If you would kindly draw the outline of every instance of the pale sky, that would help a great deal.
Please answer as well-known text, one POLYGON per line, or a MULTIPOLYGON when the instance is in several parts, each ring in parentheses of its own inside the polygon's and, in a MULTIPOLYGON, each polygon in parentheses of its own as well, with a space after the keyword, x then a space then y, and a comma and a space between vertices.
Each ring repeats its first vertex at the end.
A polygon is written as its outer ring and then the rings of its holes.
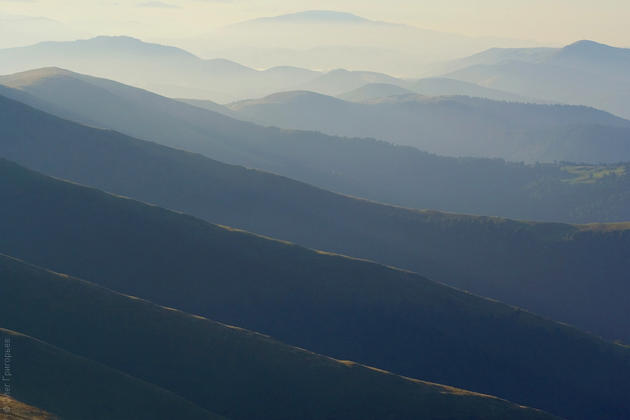
POLYGON ((475 36, 492 36, 536 41, 550 45, 562 45, 581 39, 591 39, 617 46, 630 47, 630 0, 482 0, 316 0, 118 0, 0 0, 0 17, 17 15, 50 18, 63 23, 78 32, 93 35, 128 35, 150 40, 193 37, 232 23, 263 16, 270 16, 306 10, 338 10, 357 14, 370 19, 409 24, 423 28, 475 36))

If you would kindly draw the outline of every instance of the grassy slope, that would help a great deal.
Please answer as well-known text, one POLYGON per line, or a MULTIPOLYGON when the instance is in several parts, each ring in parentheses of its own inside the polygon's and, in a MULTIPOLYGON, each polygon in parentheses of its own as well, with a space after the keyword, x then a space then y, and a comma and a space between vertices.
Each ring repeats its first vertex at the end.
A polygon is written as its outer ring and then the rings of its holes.
POLYGON ((0 396, 0 407, 2 410, 0 413, 0 417, 5 420, 21 420, 25 419, 36 420, 57 420, 58 417, 40 409, 5 396, 0 396))
POLYGON ((4 161, 0 166, 0 194, 6 203, 0 208, 0 250, 43 266, 100 283, 112 289, 269 334, 285 342, 343 359, 350 359, 414 377, 496 395, 572 418, 612 418, 630 414, 630 404, 625 397, 630 390, 630 352, 625 348, 501 304, 472 296, 424 279, 416 275, 367 262, 314 252, 303 248, 211 225, 193 218, 41 176, 4 161))
MULTIPOLYGON (((221 161, 269 171, 334 191, 388 203, 418 208, 433 208, 466 213, 499 215, 515 218, 577 222, 592 221, 620 221, 629 219, 627 189, 618 182, 630 182, 630 176, 586 187, 562 182, 567 175, 559 165, 528 166, 491 159, 460 159, 435 156, 410 147, 396 146, 376 140, 332 137, 313 132, 293 131, 262 127, 236 120, 125 85, 54 69, 45 69, 0 79, 0 83, 21 87, 39 99, 30 104, 53 114, 89 125, 113 129, 136 137, 203 154, 221 161)), ((5 88, 5 93, 14 92, 5 88)))
MULTIPOLYGON (((334 419, 430 418, 435 419, 544 419, 552 417, 541 412, 523 408, 496 398, 400 377, 348 362, 341 362, 282 344, 264 336, 118 294, 86 282, 33 267, 0 255, 0 273, 4 290, 0 298, 3 323, 46 338, 52 342, 170 389, 201 405, 235 419, 291 419, 295 418, 334 419)), ((70 357, 31 340, 12 335, 15 354, 16 387, 26 386, 34 401, 55 409, 66 418, 68 407, 52 406, 48 380, 57 381, 64 371, 64 392, 82 402, 86 402, 72 387, 76 367, 83 371, 84 387, 92 393, 109 389, 120 391, 116 383, 97 377, 85 360, 71 367, 66 360, 70 357)), ((100 411, 115 419, 131 413, 127 406, 102 394, 100 411)), ((161 418, 195 418, 184 413, 176 416, 163 412, 161 418)), ((150 408, 156 403, 143 401, 150 408)), ((131 390, 127 395, 138 396, 131 390)), ((79 403, 76 408, 86 408, 79 403)))
MULTIPOLYGON (((11 395, 22 403, 13 401, 8 404, 15 418, 57 418, 40 411, 41 409, 67 420, 160 419, 168 420, 176 418, 189 419, 219 420, 223 417, 211 413, 168 391, 88 359, 75 355, 23 334, 0 328, 0 337, 3 347, 9 346, 11 354, 10 376, 11 395), (24 403, 38 408, 27 407, 24 403)), ((15 302, 8 305, 7 300, 10 295, 16 297, 14 283, 24 281, 20 286, 39 287, 34 280, 29 281, 28 268, 19 269, 20 263, 2 256, 0 272, 3 306, 2 325, 14 325, 13 318, 18 314, 45 317, 50 321, 63 319, 59 313, 44 313, 36 298, 44 291, 40 289, 31 290, 31 300, 21 299, 23 306, 15 306, 15 302), (7 314, 9 308, 16 313, 7 314)), ((73 324, 81 321, 68 319, 64 326, 56 325, 55 329, 64 328, 71 332, 73 324)), ((0 408, 9 401, 0 396, 0 408)), ((112 346, 119 346, 123 342, 112 342, 112 346)), ((79 339, 86 340, 90 337, 86 334, 79 339)), ((40 327, 46 324, 42 321, 40 327)))
MULTIPOLYGON (((609 228, 607 232, 593 232, 571 225, 524 223, 501 219, 414 211, 377 204, 331 193, 282 177, 224 164, 196 155, 137 140, 109 131, 95 130, 53 117, 0 97, 0 155, 45 173, 191 214, 216 223, 233 226, 312 247, 369 259, 419 272, 439 281, 511 303, 610 338, 630 342, 630 309, 625 299, 630 287, 625 280, 630 260, 630 232, 609 228)), ((622 199, 606 201, 611 209, 628 207, 622 199)), ((472 198, 474 191, 462 191, 462 199, 472 198)), ((624 194, 630 200, 630 183, 624 194)))

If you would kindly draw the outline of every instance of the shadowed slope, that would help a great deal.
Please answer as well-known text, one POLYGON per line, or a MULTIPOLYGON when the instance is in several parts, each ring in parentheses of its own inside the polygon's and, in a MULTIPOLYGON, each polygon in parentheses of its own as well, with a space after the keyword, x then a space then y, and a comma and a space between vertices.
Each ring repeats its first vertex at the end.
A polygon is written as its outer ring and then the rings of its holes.
POLYGON ((630 361, 627 349, 507 306, 460 292, 410 273, 359 260, 319 253, 295 246, 212 225, 193 218, 48 178, 3 161, 0 172, 0 193, 6 204, 0 208, 0 250, 56 271, 69 273, 126 293, 271 335, 285 342, 342 359, 351 359, 401 374, 496 395, 572 418, 614 418, 630 413, 630 405, 625 397, 630 390, 630 361))
MULTIPOLYGON (((236 419, 293 419, 297 418, 334 419, 430 418, 435 419, 546 419, 552 416, 494 398, 438 385, 403 378, 348 362, 341 362, 282 344, 264 336, 111 292, 86 282, 45 271, 0 255, 0 275, 3 279, 0 311, 3 323, 37 335, 66 348, 170 389, 203 406, 236 419)), ((15 368, 31 364, 30 369, 47 368, 52 372, 67 369, 72 374, 76 368, 62 359, 70 357, 31 340, 28 344, 32 350, 21 344, 27 340, 21 336, 10 336, 15 350, 15 368)), ((119 402, 103 395, 101 411, 111 418, 123 418, 116 410, 126 414, 119 402)), ((36 387, 44 399, 47 379, 52 378, 48 371, 28 386, 32 393, 36 387)), ((155 414, 151 417, 142 413, 137 418, 194 419, 190 414, 155 414)), ((87 383, 98 380, 93 371, 86 369, 83 374, 87 383)), ((24 374, 20 384, 35 379, 24 374)), ((99 381, 103 387, 115 384, 99 381)), ((80 395, 73 395, 78 398, 77 406, 81 406, 80 395)), ((83 418, 97 418, 88 414, 83 418)))
MULTIPOLYGON (((12 416, 4 417, 1 410, 0 419, 54 419, 58 417, 39 411, 43 409, 66 420, 126 420, 155 419, 170 420, 176 418, 195 420, 222 420, 221 416, 215 415, 164 389, 140 380, 101 364, 73 354, 28 336, 0 327, 0 335, 4 352, 10 351, 10 375, 8 383, 3 380, 3 385, 10 384, 12 396, 22 402, 38 407, 33 409, 16 402, 8 401, 12 416)), ((1 325, 15 328, 18 324, 12 319, 18 314, 40 320, 40 328, 55 319, 64 323, 55 325, 58 337, 49 337, 57 341, 64 334, 76 334, 75 326, 82 321, 75 318, 64 318, 70 309, 60 306, 55 313, 46 313, 46 299, 40 296, 51 288, 37 289, 45 284, 34 282, 38 277, 32 268, 4 256, 0 256, 0 285, 2 305, 1 325), (20 287, 34 287, 19 298, 15 293, 17 282, 21 282, 20 287), (20 307, 17 300, 9 303, 7 299, 20 299, 20 307), (9 308, 15 313, 7 314, 9 308)), ((111 341, 110 348, 123 347, 126 340, 111 341)), ((83 336, 75 336, 79 340, 90 340, 90 333, 86 331, 83 336)), ((0 410, 7 401, 0 396, 0 410)), ((18 326, 29 327, 25 323, 18 326)), ((85 317, 85 313, 76 316, 85 317)))

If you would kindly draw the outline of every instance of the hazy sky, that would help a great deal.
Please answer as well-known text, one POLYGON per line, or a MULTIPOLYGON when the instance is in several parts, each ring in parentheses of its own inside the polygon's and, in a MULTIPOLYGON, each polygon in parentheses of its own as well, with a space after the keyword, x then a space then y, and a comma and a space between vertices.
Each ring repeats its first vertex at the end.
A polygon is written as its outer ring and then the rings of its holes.
POLYGON ((316 0, 119 0, 0 0, 0 16, 15 15, 46 17, 59 21, 82 33, 91 34, 125 34, 154 40, 195 36, 228 24, 257 17, 275 15, 313 9, 327 9, 351 12, 372 19, 403 23, 425 28, 470 35, 506 37, 537 41, 555 45, 568 43, 580 39, 591 39, 619 46, 630 46, 630 0, 491 0, 316 0))

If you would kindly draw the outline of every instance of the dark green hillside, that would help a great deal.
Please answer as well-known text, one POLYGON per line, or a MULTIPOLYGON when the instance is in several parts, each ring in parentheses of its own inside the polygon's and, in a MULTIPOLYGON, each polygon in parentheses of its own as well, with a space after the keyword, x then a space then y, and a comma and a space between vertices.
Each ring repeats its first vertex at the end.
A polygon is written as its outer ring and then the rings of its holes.
MULTIPOLYGON (((283 177, 220 163, 203 157, 127 137, 114 132, 92 129, 62 120, 0 97, 0 155, 45 173, 190 214, 215 223, 236 227, 315 248, 373 260, 418 272, 433 279, 522 307, 557 320, 567 322, 605 337, 630 343, 630 309, 626 299, 630 286, 625 279, 630 266, 630 232, 619 229, 595 234, 583 231, 583 226, 525 223, 495 218, 462 216, 435 212, 421 212, 377 204, 331 193, 283 177)), ((592 196, 600 185, 610 185, 610 197, 603 202, 591 201, 584 210, 585 214, 630 209, 630 168, 622 189, 615 195, 616 178, 604 167, 572 166, 567 168, 565 184, 580 186, 586 197, 592 196)), ((552 201, 565 202, 571 199, 545 186, 552 201)), ((474 200, 475 191, 468 191, 459 198, 474 200)), ((626 166, 620 165, 614 170, 622 174, 626 166)))
POLYGON ((198 219, 42 176, 3 160, 0 166, 0 194, 5 203, 0 208, 0 251, 51 269, 87 279, 124 293, 139 296, 162 304, 268 334, 285 342, 340 359, 354 360, 408 376, 495 395, 571 418, 617 418, 630 414, 630 402, 626 397, 630 391, 630 354, 628 349, 505 305, 466 294, 410 273, 363 261, 318 252, 202 222, 198 219))
MULTIPOLYGON (((0 336, 3 354, 10 354, 9 375, 3 376, 3 385, 9 384, 11 396, 21 402, 11 401, 0 395, 0 418, 5 419, 2 415, 5 402, 13 415, 7 419, 43 419, 56 418, 51 413, 67 420, 125 420, 156 419, 171 420, 177 418, 195 420, 219 420, 223 417, 211 413, 168 391, 98 363, 70 353, 28 336, 0 327, 0 336), (25 403, 36 407, 29 407, 25 403)), ((56 319, 65 323, 55 325, 55 331, 64 330, 70 334, 76 333, 74 326, 79 320, 63 317, 63 308, 54 313, 45 312, 45 301, 42 296, 43 289, 30 290, 30 297, 27 292, 18 305, 16 300, 9 302, 10 297, 16 298, 14 283, 20 282, 20 286, 40 287, 35 281, 29 279, 27 268, 18 269, 20 263, 0 256, 0 282, 2 314, 2 326, 16 325, 12 318, 19 314, 36 318, 35 314, 50 321, 56 319), (15 312, 9 315, 8 310, 15 312)), ((111 348, 124 346, 124 339, 111 343, 111 348)), ((75 336, 75 340, 88 340, 89 334, 75 336)))
MULTIPOLYGON (((52 114, 92 126, 113 129, 131 136, 198 153, 221 161, 272 172, 333 191, 387 203, 415 208, 429 208, 471 214, 493 215, 530 220, 559 221, 575 223, 630 221, 630 207, 627 187, 630 171, 587 187, 564 182, 570 175, 559 165, 526 165, 494 159, 451 158, 432 155, 411 147, 397 146, 377 140, 334 137, 314 132, 284 130, 257 126, 132 87, 59 69, 47 68, 0 78, 0 84, 19 88, 22 92, 2 87, 2 94, 14 97, 27 91, 34 100, 18 99, 52 114)), ((580 121, 611 126, 604 137, 621 148, 615 149, 596 140, 598 130, 579 135, 572 147, 571 141, 554 143, 559 148, 587 154, 596 149, 612 155, 613 160, 623 159, 622 146, 630 146, 622 129, 612 129, 622 120, 600 112, 585 109, 565 116, 561 108, 554 115, 561 121, 580 121)), ((503 121, 505 112, 500 103, 494 106, 492 121, 503 121)), ((482 114, 467 117, 473 127, 487 118, 482 114)), ((451 122, 440 124, 457 133, 461 124, 451 122)), ((549 113, 542 107, 532 119, 538 121, 549 113)), ((332 105, 325 105, 326 112, 343 113, 332 105)), ((491 131, 489 139, 494 140, 496 132, 505 132, 502 126, 491 131)), ((318 108, 310 114, 322 115, 322 108, 318 108)), ((521 103, 517 108, 530 109, 521 103)))
MULTIPOLYGON (((80 280, 39 269, 0 255, 0 275, 3 292, 0 296, 0 314, 4 324, 34 334, 60 346, 115 367, 169 389, 200 405, 234 419, 403 419, 420 418, 443 419, 551 419, 549 415, 495 398, 419 381, 406 379, 349 362, 341 362, 279 343, 265 336, 159 306, 139 299, 121 295, 80 280)), ((76 410, 85 409, 86 400, 73 386, 74 372, 80 368, 87 394, 97 393, 101 388, 119 390, 110 378, 102 379, 87 360, 72 358, 67 354, 21 336, 11 335, 15 355, 16 388, 24 387, 29 400, 57 410, 64 418, 77 418, 70 407, 53 404, 59 396, 47 392, 62 376, 64 387, 57 387, 76 400, 76 410)), ((100 411, 111 419, 128 418, 134 409, 102 392, 100 411)), ((148 411, 156 406, 155 402, 143 401, 149 407, 134 418, 195 419, 190 413, 157 412, 150 416, 148 411)), ((96 417, 84 412, 82 419, 96 417)), ((137 396, 132 388, 127 395, 137 396)))

